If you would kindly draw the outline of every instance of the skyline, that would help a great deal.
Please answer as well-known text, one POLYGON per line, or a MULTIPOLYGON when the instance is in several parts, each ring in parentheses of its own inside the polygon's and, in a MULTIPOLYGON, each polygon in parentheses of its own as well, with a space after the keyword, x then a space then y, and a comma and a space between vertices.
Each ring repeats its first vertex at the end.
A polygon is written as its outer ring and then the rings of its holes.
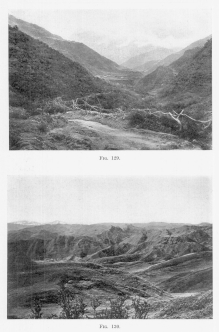
POLYGON ((171 9, 167 9, 129 10, 131 9, 123 10, 119 9, 115 10, 111 9, 101 10, 51 10, 11 10, 10 13, 16 17, 25 21, 36 24, 44 28, 50 32, 72 41, 72 37, 80 33, 92 33, 97 37, 105 37, 105 43, 116 41, 122 44, 123 43, 135 42, 140 45, 152 44, 169 48, 176 47, 182 48, 199 39, 204 38, 211 34, 211 10, 200 8, 196 9, 192 8, 171 9))
POLYGON ((205 177, 193 178, 188 177, 174 178, 161 177, 156 178, 152 177, 148 178, 115 178, 107 179, 95 177, 90 178, 54 177, 24 177, 9 177, 8 182, 8 222, 15 222, 21 220, 33 221, 44 223, 56 221, 78 224, 117 223, 169 222, 198 224, 204 222, 211 222, 211 180, 205 177))

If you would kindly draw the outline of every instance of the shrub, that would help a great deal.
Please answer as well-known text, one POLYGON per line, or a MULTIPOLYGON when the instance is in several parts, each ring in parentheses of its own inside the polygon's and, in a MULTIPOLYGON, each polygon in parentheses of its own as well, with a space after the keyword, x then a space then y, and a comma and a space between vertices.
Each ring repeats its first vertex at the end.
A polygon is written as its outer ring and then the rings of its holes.
POLYGON ((135 319, 146 319, 148 315, 149 309, 150 311, 150 305, 145 301, 141 301, 140 298, 135 298, 132 305, 135 310, 135 319))
POLYGON ((176 121, 166 116, 159 116, 159 117, 154 115, 145 113, 141 111, 137 111, 135 112, 130 114, 129 119, 129 126, 132 127, 137 127, 142 129, 146 129, 154 131, 160 131, 166 133, 170 133, 174 134, 175 133, 179 130, 179 126, 176 122, 176 121))
POLYGON ((128 313, 129 306, 125 305, 125 301, 127 300, 127 297, 123 296, 120 297, 115 298, 117 299, 110 299, 110 308, 107 308, 99 312, 96 312, 96 317, 94 318, 103 319, 127 319, 129 318, 128 313))
POLYGON ((86 304, 84 303, 82 298, 77 296, 71 291, 67 288, 66 288, 64 284, 61 284, 59 294, 59 303, 62 308, 62 311, 60 315, 60 318, 69 319, 78 319, 83 318, 83 317, 85 313, 86 304))
MULTIPOLYGON (((150 305, 145 301, 141 300, 140 298, 130 299, 125 295, 121 295, 109 300, 109 307, 102 309, 98 308, 102 304, 99 298, 95 297, 91 298, 90 305, 93 310, 93 314, 90 318, 85 314, 89 304, 85 304, 85 303, 82 297, 77 295, 70 289, 66 285, 68 281, 68 276, 63 274, 60 284, 59 282, 60 288, 58 295, 58 303, 62 309, 60 315, 52 314, 45 318, 50 319, 82 319, 86 318, 97 319, 127 319, 131 318, 138 319, 146 319, 148 315, 150 309, 150 305), (132 318, 129 311, 132 307, 134 310, 134 315, 132 318), (131 301, 131 306, 126 303, 127 300, 131 301)), ((31 318, 42 318, 42 306, 40 301, 38 297, 34 297, 34 304, 32 310, 33 315, 31 318)))
POLYGON ((138 111, 133 113, 132 113, 129 119, 129 124, 131 127, 135 127, 143 124, 145 120, 145 116, 142 112, 138 111))
POLYGON ((33 305, 31 309, 32 311, 32 318, 37 319, 41 319, 42 317, 42 305, 40 300, 39 297, 35 296, 37 297, 34 297, 33 301, 33 305))
POLYGON ((29 116, 28 112, 25 109, 17 107, 10 107, 9 114, 9 118, 12 119, 19 119, 23 120, 28 118, 29 116))
POLYGON ((42 121, 38 126, 39 131, 43 133, 46 133, 47 131, 47 124, 46 123, 42 121))
POLYGON ((50 114, 60 113, 64 113, 68 111, 72 111, 72 108, 69 107, 65 101, 63 101, 61 97, 58 97, 53 100, 46 102, 46 103, 43 108, 43 111, 50 114))

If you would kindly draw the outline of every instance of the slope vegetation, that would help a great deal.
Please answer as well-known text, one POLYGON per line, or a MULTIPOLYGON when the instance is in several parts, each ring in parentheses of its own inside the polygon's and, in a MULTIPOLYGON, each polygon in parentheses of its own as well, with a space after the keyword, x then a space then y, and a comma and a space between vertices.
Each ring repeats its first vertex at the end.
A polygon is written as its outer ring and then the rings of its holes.
MULTIPOLYGON (((171 50, 159 48, 155 49, 155 53, 153 57, 153 52, 146 53, 141 55, 138 57, 134 57, 130 59, 129 59, 128 63, 130 63, 132 69, 142 71, 146 74, 149 74, 161 66, 168 66, 183 56, 186 51, 191 50, 197 48, 202 48, 206 42, 210 39, 211 39, 211 36, 208 36, 189 45, 185 48, 177 52, 172 52, 171 50), (141 63, 139 65, 139 59, 141 63), (160 54, 159 52, 160 49, 160 54)), ((126 66, 129 67, 129 65, 126 66)))
POLYGON ((50 46, 52 48, 58 51, 71 60, 79 63, 90 72, 95 75, 100 75, 108 72, 115 73, 120 72, 124 72, 121 67, 114 62, 101 55, 84 44, 83 43, 65 40, 59 36, 55 35, 44 29, 34 24, 29 23, 19 19, 9 14, 9 24, 12 26, 18 26, 19 29, 30 36, 43 42, 50 46))
POLYGON ((145 93, 150 92, 156 90, 160 90, 161 94, 176 94, 188 92, 198 94, 202 96, 210 95, 211 93, 212 67, 211 69, 212 53, 212 42, 210 39, 203 48, 194 48, 185 52, 183 56, 168 66, 164 67, 158 67, 155 71, 148 75, 147 75, 137 83, 136 88, 139 92, 145 93))
POLYGON ((12 93, 12 99, 17 95, 29 101, 42 100, 62 96, 65 98, 74 98, 94 92, 101 92, 101 85, 99 80, 95 78, 79 64, 68 59, 45 44, 32 38, 15 28, 9 27, 9 82, 12 93))

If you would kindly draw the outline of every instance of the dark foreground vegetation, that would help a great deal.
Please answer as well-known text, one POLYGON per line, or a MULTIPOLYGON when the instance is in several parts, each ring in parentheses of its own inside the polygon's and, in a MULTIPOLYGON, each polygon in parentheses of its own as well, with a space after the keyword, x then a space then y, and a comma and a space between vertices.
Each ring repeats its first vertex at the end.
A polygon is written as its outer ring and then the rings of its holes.
MULTIPOLYGON (((61 283, 57 298, 57 303, 61 308, 60 314, 52 314, 47 317, 43 315, 43 308, 42 303, 39 297, 34 297, 32 303, 32 309, 31 307, 32 314, 29 318, 38 319, 43 319, 41 318, 50 319, 127 319, 131 318, 136 319, 146 319, 151 306, 146 301, 139 298, 130 299, 126 296, 119 296, 114 299, 110 299, 108 302, 108 307, 104 309, 101 307, 102 301, 97 297, 92 298, 89 303, 85 303, 83 297, 76 294, 72 291, 63 283, 61 283)), ((105 305, 106 303, 106 299, 103 303, 105 305)))

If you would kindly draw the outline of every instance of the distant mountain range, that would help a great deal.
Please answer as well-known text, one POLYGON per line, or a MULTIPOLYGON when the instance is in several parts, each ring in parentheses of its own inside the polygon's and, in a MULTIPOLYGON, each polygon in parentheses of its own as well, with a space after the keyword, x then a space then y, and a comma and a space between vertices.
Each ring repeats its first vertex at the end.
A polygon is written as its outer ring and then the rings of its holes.
POLYGON ((147 65, 151 66, 169 55, 173 53, 173 50, 161 47, 149 47, 151 48, 147 51, 143 53, 131 58, 127 61, 122 64, 125 67, 141 71, 145 71, 147 65))
POLYGON ((173 52, 173 50, 164 48, 156 47, 153 48, 153 49, 143 53, 131 58, 127 61, 123 63, 124 66, 129 68, 133 70, 137 70, 145 72, 145 74, 148 74, 153 71, 160 66, 167 66, 169 65, 184 55, 184 53, 188 50, 194 49, 198 47, 200 48, 203 47, 206 42, 210 39, 211 39, 211 35, 210 35, 189 45, 185 48, 177 52, 173 52))
MULTIPOLYGON (((79 258, 87 261, 105 262, 128 261, 138 260, 146 262, 157 261, 161 259, 172 258, 191 253, 198 253, 204 251, 211 251, 212 241, 211 235, 212 229, 211 224, 198 225, 163 223, 127 224, 94 224, 90 225, 70 224, 57 224, 31 225, 26 224, 26 227, 21 229, 14 229, 14 224, 8 224, 8 236, 9 254, 14 262, 13 257, 17 257, 18 253, 14 248, 26 248, 23 254, 28 255, 30 259, 38 260, 51 259, 61 259, 74 260, 79 258)), ((21 251, 19 257, 23 256, 21 251)))
MULTIPOLYGON (((95 33, 90 31, 85 31, 87 32, 82 32, 71 35, 71 39, 80 42, 82 42, 98 52, 99 53, 121 65, 123 65, 130 59, 139 55, 161 48, 160 46, 151 44, 147 40, 147 36, 146 36, 140 40, 129 37, 124 38, 115 36, 112 38, 108 36, 95 33)), ((171 53, 177 52, 181 48, 172 48, 171 53)))
POLYGON ((155 46, 147 43, 147 41, 139 43, 138 41, 131 39, 117 38, 116 35, 114 39, 107 36, 95 33, 90 31, 85 31, 87 32, 83 32, 72 34, 71 39, 80 42, 82 42, 90 47, 99 53, 121 65, 126 61, 132 57, 136 56, 145 52, 148 52, 155 48, 155 46))

